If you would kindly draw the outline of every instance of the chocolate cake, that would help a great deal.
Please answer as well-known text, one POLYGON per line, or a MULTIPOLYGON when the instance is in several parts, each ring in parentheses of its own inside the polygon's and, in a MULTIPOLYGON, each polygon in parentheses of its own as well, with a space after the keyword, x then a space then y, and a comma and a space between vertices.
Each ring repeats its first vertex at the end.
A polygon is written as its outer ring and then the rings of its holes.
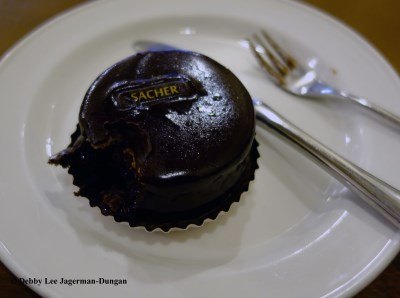
POLYGON ((85 95, 79 114, 79 123, 76 130, 72 135, 70 145, 64 150, 50 158, 49 163, 67 167, 74 178, 73 183, 80 188, 76 195, 88 198, 91 206, 99 206, 103 215, 112 215, 117 222, 127 221, 131 226, 143 226, 148 230, 159 228, 167 232, 172 227, 185 228, 190 224, 201 225, 206 218, 214 219, 221 210, 227 211, 232 203, 239 200, 241 193, 247 190, 249 181, 254 179, 254 172, 257 167, 257 144, 255 140, 255 119, 251 98, 242 84, 228 69, 211 59, 198 53, 182 51, 141 52, 120 61, 103 72, 92 84, 85 95))

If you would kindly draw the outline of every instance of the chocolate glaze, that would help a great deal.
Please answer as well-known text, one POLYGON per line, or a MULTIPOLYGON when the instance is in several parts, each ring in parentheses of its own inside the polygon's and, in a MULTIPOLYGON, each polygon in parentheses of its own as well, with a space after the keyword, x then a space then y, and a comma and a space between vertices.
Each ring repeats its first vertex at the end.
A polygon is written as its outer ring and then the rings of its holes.
POLYGON ((81 106, 78 126, 67 149, 52 157, 50 163, 69 167, 69 171, 74 177, 74 184, 81 187, 77 195, 88 197, 92 206, 99 206, 105 215, 113 215, 117 221, 127 221, 132 226, 144 226, 150 230, 159 227, 166 231, 171 227, 185 227, 191 223, 201 224, 205 218, 213 218, 222 210, 227 210, 233 201, 237 201, 253 177, 258 155, 254 138, 254 112, 250 96, 242 84, 229 70, 206 56, 191 52, 177 51, 140 53, 124 59, 103 72, 90 87, 81 106), (173 94, 175 89, 164 89, 163 97, 155 98, 157 93, 153 90, 173 85, 178 87, 180 94, 173 94), (141 91, 154 98, 137 100, 141 91))

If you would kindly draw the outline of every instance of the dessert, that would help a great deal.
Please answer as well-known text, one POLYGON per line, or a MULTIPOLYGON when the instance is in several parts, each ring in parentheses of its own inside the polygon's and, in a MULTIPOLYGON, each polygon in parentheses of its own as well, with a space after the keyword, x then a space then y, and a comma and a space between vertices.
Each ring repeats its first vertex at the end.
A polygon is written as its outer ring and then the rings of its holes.
POLYGON ((66 167, 74 178, 73 183, 80 188, 76 195, 88 198, 91 206, 99 207, 103 215, 112 215, 117 222, 127 221, 131 226, 143 226, 149 231, 159 228, 164 231, 174 228, 185 228, 190 224, 201 225, 206 218, 214 219, 220 211, 227 211, 232 203, 239 200, 241 193, 247 190, 249 181, 254 179, 254 172, 257 167, 257 144, 254 137, 255 133, 254 112, 250 96, 242 84, 228 69, 211 59, 198 53, 182 51, 141 52, 120 61, 103 72, 88 89, 81 106, 77 128, 71 137, 71 142, 67 148, 49 159, 49 163, 66 167))

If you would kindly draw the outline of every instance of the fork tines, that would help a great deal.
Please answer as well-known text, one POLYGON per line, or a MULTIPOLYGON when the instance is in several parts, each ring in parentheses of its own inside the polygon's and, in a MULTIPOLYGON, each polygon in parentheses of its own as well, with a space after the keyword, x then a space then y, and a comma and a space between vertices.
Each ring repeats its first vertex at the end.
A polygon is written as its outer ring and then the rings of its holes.
POLYGON ((267 73, 279 84, 284 84, 284 79, 286 75, 296 67, 296 60, 288 53, 279 46, 265 30, 261 30, 258 34, 253 34, 248 40, 250 48, 260 64, 267 73))

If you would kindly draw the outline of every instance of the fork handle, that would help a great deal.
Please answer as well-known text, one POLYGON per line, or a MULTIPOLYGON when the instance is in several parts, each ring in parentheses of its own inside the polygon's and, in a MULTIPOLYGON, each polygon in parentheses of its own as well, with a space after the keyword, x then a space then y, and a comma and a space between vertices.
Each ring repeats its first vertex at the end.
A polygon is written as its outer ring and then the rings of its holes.
POLYGON ((267 126, 271 130, 291 143, 313 158, 320 165, 327 170, 350 189, 356 193, 370 205, 398 228, 400 228, 400 191, 396 189, 347 160, 326 147, 287 120, 267 105, 259 100, 252 100, 255 108, 256 118, 267 126))
POLYGON ((310 94, 315 94, 319 97, 336 97, 352 103, 361 106, 365 109, 372 112, 377 115, 391 122, 396 125, 400 128, 400 117, 377 105, 373 103, 368 100, 340 90, 336 89, 332 87, 328 84, 322 81, 318 80, 312 84, 309 88, 310 94))

